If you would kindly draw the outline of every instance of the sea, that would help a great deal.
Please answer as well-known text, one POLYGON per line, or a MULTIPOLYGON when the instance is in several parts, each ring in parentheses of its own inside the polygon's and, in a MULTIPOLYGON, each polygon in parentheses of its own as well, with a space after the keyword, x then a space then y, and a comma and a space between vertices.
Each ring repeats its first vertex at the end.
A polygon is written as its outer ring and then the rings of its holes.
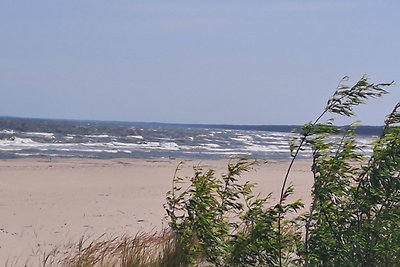
MULTIPOLYGON (((296 136, 296 131, 301 127, 296 125, 222 125, 190 124, 149 123, 137 122, 91 121, 17 118, 7 117, 0 117, 0 159, 7 159, 41 157, 47 158, 60 157, 66 158, 71 157, 108 159, 117 158, 140 158, 149 159, 153 158, 216 159, 223 159, 235 157, 244 157, 258 159, 265 159, 282 160, 290 158, 289 142, 296 136)), ((378 136, 382 128, 377 126, 360 126, 357 130, 356 139, 363 147, 367 153, 372 153, 371 141, 378 136)), ((300 158, 311 158, 311 152, 308 148, 299 153, 300 158)))

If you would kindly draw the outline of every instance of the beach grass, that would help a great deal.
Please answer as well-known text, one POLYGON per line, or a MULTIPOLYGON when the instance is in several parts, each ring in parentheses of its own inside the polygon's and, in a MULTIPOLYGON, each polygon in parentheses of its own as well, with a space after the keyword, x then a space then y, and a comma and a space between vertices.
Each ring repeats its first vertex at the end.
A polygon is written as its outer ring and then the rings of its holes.
POLYGON ((44 267, 60 266, 77 267, 155 267, 182 266, 182 262, 184 258, 177 246, 175 236, 173 232, 169 230, 165 230, 151 234, 145 233, 140 233, 133 237, 125 236, 103 240, 103 236, 91 241, 82 237, 80 241, 63 251, 55 250, 49 253, 43 255, 42 263, 44 267))

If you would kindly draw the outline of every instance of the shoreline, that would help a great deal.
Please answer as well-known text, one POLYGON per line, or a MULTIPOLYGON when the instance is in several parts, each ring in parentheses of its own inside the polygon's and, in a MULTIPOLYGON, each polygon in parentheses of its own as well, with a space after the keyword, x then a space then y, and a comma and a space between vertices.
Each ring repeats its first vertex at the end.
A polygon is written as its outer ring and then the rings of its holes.
MULTIPOLYGON (((150 232, 160 230, 168 224, 163 206, 167 192, 170 188, 175 171, 180 161, 185 161, 183 168, 179 171, 180 177, 193 176, 193 166, 204 166, 204 169, 214 168, 217 176, 225 172, 229 159, 223 160, 169 159, 164 158, 152 159, 131 159, 127 158, 111 159, 67 158, 25 158, 23 159, 0 159, 0 249, 0 266, 6 263, 17 266, 22 263, 37 264, 40 257, 56 248, 60 249, 71 244, 76 244, 83 236, 93 240, 103 235, 108 238, 124 235, 133 236, 139 232, 150 232)), ((285 160, 273 160, 256 168, 248 173, 243 173, 241 181, 250 181, 256 183, 255 191, 265 196, 272 191, 271 203, 275 202, 289 162, 285 160)), ((310 168, 311 161, 299 159, 295 164, 289 182, 293 182, 295 191, 294 198, 301 197, 307 207, 309 202, 312 179, 310 168)))

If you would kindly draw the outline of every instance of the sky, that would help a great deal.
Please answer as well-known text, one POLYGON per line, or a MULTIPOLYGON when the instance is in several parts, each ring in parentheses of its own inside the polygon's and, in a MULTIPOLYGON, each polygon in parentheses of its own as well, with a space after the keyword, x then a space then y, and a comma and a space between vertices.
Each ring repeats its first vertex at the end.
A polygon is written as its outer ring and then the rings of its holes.
POLYGON ((351 120, 336 118, 337 124, 346 124, 356 119, 367 125, 381 125, 384 117, 400 99, 400 16, 400 1, 340 0, 301 0, 201 1, 181 0, 158 1, 146 0, 67 0, 30 1, 0 0, 0 116, 180 123, 233 124, 303 124, 317 117, 343 76, 350 76, 349 85, 355 82, 366 73, 372 83, 398 81, 399 85, 392 86, 390 95, 372 101, 367 105, 356 109, 357 117, 351 120))

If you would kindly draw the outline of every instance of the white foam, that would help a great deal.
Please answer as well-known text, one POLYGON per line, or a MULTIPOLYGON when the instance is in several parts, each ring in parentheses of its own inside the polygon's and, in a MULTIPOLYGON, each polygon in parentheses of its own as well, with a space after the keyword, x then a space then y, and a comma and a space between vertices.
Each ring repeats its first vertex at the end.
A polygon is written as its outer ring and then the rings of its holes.
POLYGON ((12 130, 6 130, 8 129, 0 131, 1 134, 10 134, 11 135, 16 133, 12 130))
POLYGON ((288 147, 289 146, 285 147, 274 145, 266 145, 253 144, 253 145, 245 147, 245 150, 255 152, 290 152, 288 147))
POLYGON ((147 142, 140 145, 143 145, 141 146, 150 147, 160 147, 161 144, 158 142, 147 142))
POLYGON ((26 157, 32 156, 36 154, 37 153, 15 153, 15 155, 26 157))
POLYGON ((236 150, 229 148, 221 148, 211 147, 207 147, 201 146, 203 147, 199 147, 203 150, 209 151, 220 152, 233 152, 236 150))
POLYGON ((229 138, 232 140, 233 140, 249 144, 251 142, 253 142, 254 138, 254 137, 250 135, 238 134, 234 137, 229 138))
POLYGON ((23 149, 21 148, 5 148, 0 146, 0 151, 20 151, 23 149))
POLYGON ((118 152, 128 153, 130 154, 133 152, 129 150, 118 150, 118 152))
POLYGON ((163 143, 160 148, 160 149, 167 150, 171 150, 175 151, 180 150, 179 146, 174 142, 165 142, 167 143, 163 143))
POLYGON ((127 143, 115 142, 111 142, 110 145, 117 147, 134 147, 138 146, 138 144, 132 143, 127 143))
POLYGON ((47 144, 45 143, 40 143, 36 142, 29 138, 22 138, 16 137, 10 139, 0 140, 0 151, 20 151, 26 149, 37 149, 44 150, 48 148, 51 143, 47 144))
POLYGON ((54 134, 53 133, 39 132, 25 132, 25 134, 33 136, 39 136, 47 138, 55 138, 54 134))
POLYGON ((253 138, 248 138, 248 136, 243 136, 239 137, 233 137, 229 139, 241 142, 247 143, 253 140, 251 139, 253 138))
POLYGON ((220 146, 220 145, 212 143, 208 143, 206 144, 202 144, 202 146, 209 148, 219 148, 220 146))
POLYGON ((159 143, 161 142, 152 142, 138 143, 140 144, 134 143, 126 143, 116 142, 112 142, 111 145, 116 148, 127 149, 140 149, 148 149, 175 150, 179 150, 179 148, 177 144, 173 142, 159 143))
POLYGON ((208 151, 203 151, 205 152, 201 152, 201 154, 212 155, 216 154, 221 155, 250 155, 250 153, 237 152, 233 151, 216 151, 218 152, 212 151, 214 152, 208 151))
POLYGON ((29 145, 36 144, 38 143, 29 138, 22 138, 17 137, 10 139, 0 140, 0 145, 8 145, 6 146, 17 145, 25 144, 29 145))
POLYGON ((131 138, 138 139, 144 139, 144 137, 140 135, 130 135, 127 137, 131 138))

